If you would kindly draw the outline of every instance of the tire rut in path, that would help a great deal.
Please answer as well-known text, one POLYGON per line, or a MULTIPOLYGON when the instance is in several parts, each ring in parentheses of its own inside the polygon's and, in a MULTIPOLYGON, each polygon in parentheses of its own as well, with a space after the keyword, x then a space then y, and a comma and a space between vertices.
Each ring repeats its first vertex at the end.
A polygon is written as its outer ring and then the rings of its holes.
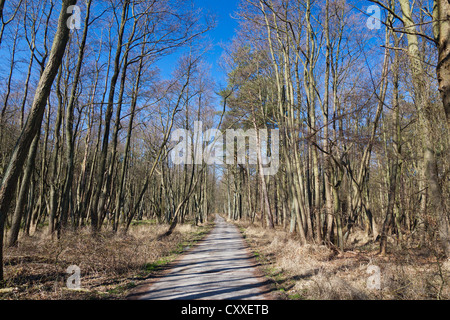
POLYGON ((215 220, 216 226, 206 238, 177 260, 176 264, 147 287, 139 293, 139 300, 172 300, 176 299, 189 300, 223 300, 227 299, 238 300, 252 299, 250 300, 270 299, 268 295, 270 290, 263 276, 258 274, 255 261, 248 251, 245 243, 240 233, 236 227, 217 215, 215 220))

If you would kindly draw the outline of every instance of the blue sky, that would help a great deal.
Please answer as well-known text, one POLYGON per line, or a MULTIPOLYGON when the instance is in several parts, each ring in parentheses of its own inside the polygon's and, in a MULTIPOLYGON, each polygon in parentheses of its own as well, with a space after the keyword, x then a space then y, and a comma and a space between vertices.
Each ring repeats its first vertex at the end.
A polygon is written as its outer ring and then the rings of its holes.
MULTIPOLYGON (((210 12, 216 17, 216 27, 208 33, 208 36, 211 40, 213 44, 213 48, 205 57, 206 62, 211 66, 211 73, 216 83, 221 86, 226 86, 226 76, 218 64, 223 51, 221 48, 220 44, 230 42, 238 25, 237 21, 231 17, 238 8, 239 0, 194 0, 197 7, 202 8, 205 12, 210 12)), ((173 70, 176 62, 181 53, 179 52, 166 57, 159 62, 158 65, 161 70, 162 77, 168 77, 173 70)))
MULTIPOLYGON (((211 67, 211 73, 217 84, 222 87, 226 85, 226 76, 218 64, 223 51, 220 46, 221 43, 229 43, 234 35, 235 30, 238 26, 238 22, 231 17, 237 11, 240 0, 193 0, 197 7, 203 9, 205 13, 210 12, 216 17, 216 28, 210 31, 207 36, 211 39, 214 45, 213 49, 206 55, 206 61, 211 67)), ((177 52, 164 58, 158 62, 158 67, 160 68, 162 77, 168 78, 173 70, 178 57, 182 54, 182 50, 178 50, 177 52)), ((367 13, 367 17, 371 15, 365 11, 372 3, 366 0, 360 1, 356 1, 350 0, 349 2, 354 6, 355 10, 367 13)), ((375 31, 370 31, 373 35, 375 39, 371 39, 378 43, 380 40, 380 32, 375 31)))
POLYGON ((218 62, 223 51, 220 46, 220 44, 229 42, 234 35, 234 32, 238 25, 237 21, 231 17, 238 8, 239 0, 196 0, 197 5, 205 10, 210 11, 215 15, 217 24, 216 28, 210 32, 210 36, 214 43, 214 47, 210 54, 209 53, 208 61, 212 66, 211 72, 213 76, 218 84, 225 84, 226 78, 219 66, 218 62))

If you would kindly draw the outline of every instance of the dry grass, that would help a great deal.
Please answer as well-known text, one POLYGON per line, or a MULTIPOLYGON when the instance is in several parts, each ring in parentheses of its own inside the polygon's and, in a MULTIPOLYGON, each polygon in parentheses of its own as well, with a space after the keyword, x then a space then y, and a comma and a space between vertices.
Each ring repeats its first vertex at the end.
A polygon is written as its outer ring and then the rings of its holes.
POLYGON ((93 238, 87 230, 81 230, 76 233, 67 233, 60 241, 52 240, 41 232, 31 237, 22 237, 17 248, 5 249, 5 267, 6 289, 0 289, 0 299, 28 299, 33 300, 48 299, 123 299, 129 290, 146 280, 181 253, 185 247, 200 239, 209 230, 210 226, 196 227, 187 224, 178 226, 172 235, 160 241, 156 239, 158 235, 166 231, 168 226, 147 223, 131 227, 127 235, 114 234, 106 231, 101 233, 97 238, 93 238), (69 276, 65 270, 72 265, 77 265, 81 270, 81 284, 82 290, 75 291, 66 289, 66 281, 69 276))
POLYGON ((377 244, 360 248, 356 246, 350 251, 340 254, 324 246, 312 245, 300 246, 297 238, 282 230, 270 231, 260 227, 252 226, 244 222, 239 225, 247 241, 262 265, 264 271, 274 284, 277 289, 277 294, 280 299, 348 300, 383 299, 409 300, 424 299, 450 299, 450 262, 441 263, 427 250, 391 249, 392 253, 387 257, 381 257, 377 255, 377 244), (368 288, 367 281, 372 276, 368 272, 368 266, 376 266, 380 268, 381 290, 368 288))

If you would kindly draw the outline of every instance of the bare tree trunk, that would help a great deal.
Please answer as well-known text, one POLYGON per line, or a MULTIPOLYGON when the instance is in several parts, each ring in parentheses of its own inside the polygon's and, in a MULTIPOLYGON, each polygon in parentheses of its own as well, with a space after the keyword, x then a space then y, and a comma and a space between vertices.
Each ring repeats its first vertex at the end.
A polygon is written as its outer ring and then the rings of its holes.
POLYGON ((66 228, 69 211, 72 210, 73 214, 73 208, 71 208, 70 201, 73 182, 74 168, 74 145, 75 141, 73 132, 74 114, 75 101, 79 82, 85 49, 90 16, 90 9, 92 0, 87 0, 86 14, 82 38, 78 53, 78 59, 73 80, 73 84, 68 105, 67 105, 65 118, 66 124, 65 128, 66 130, 65 134, 66 144, 65 156, 67 165, 67 170, 65 182, 63 190, 61 209, 61 219, 58 230, 58 236, 60 236, 61 231, 66 228))
MULTIPOLYGON (((3 17, 3 11, 6 0, 0 0, 0 19, 4 18, 3 17)), ((1 41, 0 43, 1 45, 1 41)))
POLYGON ((3 105, 0 116, 0 121, 3 122, 3 121, 8 104, 10 95, 11 93, 11 84, 14 71, 14 68, 16 64, 16 60, 17 41, 19 28, 18 27, 14 35, 13 42, 11 56, 10 68, 6 88, 3 105))
MULTIPOLYGON (((11 247, 15 246, 17 243, 22 218, 24 214, 27 197, 28 192, 30 188, 30 182, 34 167, 35 160, 39 142, 40 135, 38 133, 34 138, 30 148, 28 158, 25 167, 25 169, 20 187, 19 195, 17 199, 9 236, 8 242, 7 246, 11 247)), ((31 216, 31 207, 29 210, 31 216)))
POLYGON ((450 4, 448 0, 435 0, 434 5, 433 16, 434 20, 433 27, 434 34, 438 49, 438 55, 437 76, 439 83, 439 89, 441 96, 447 121, 447 127, 450 132, 450 19, 449 21, 450 13, 450 4))
MULTIPOLYGON (((118 225, 120 213, 123 203, 123 192, 126 172, 127 170, 131 138, 133 127, 139 89, 143 66, 143 58, 141 58, 133 91, 132 96, 129 125, 128 126, 127 137, 125 145, 124 156, 119 180, 118 185, 118 189, 116 195, 116 200, 115 207, 113 215, 113 227, 114 231, 118 231, 118 225)), ((144 50, 145 46, 144 44, 142 50, 144 50)))
MULTIPOLYGON (((324 28, 326 43, 326 62, 324 90, 324 100, 322 108, 324 121, 324 133, 323 144, 325 152, 324 178, 325 198, 325 217, 333 217, 333 200, 331 187, 332 175, 334 175, 331 156, 331 149, 328 142, 329 138, 329 101, 330 103, 329 94, 331 59, 330 25, 329 8, 329 0, 326 1, 325 24, 324 28)), ((320 244, 322 241, 322 233, 320 217, 320 211, 316 217, 316 241, 320 244)), ((328 235, 328 240, 330 240, 330 235, 328 235)))
POLYGON ((56 81, 56 93, 58 97, 58 106, 54 130, 54 136, 55 144, 51 160, 52 175, 50 183, 49 202, 49 223, 48 234, 52 235, 55 229, 55 225, 57 210, 58 196, 57 198, 59 179, 59 174, 60 170, 59 168, 58 159, 60 159, 61 147, 61 140, 60 131, 62 123, 63 102, 62 96, 60 90, 60 85, 62 74, 62 70, 59 71, 58 77, 56 81))
MULTIPOLYGON (((266 182, 264 174, 262 158, 262 153, 261 136, 258 129, 256 125, 255 119, 253 116, 253 123, 256 133, 257 133, 256 142, 259 171, 261 183, 262 192, 262 196, 264 200, 264 204, 267 217, 266 219, 269 229, 274 229, 273 217, 272 212, 270 205, 268 191, 266 182)), ((261 210, 262 212, 262 207, 261 210)))
POLYGON ((121 18, 114 62, 114 69, 109 88, 109 93, 107 107, 105 115, 105 126, 101 151, 100 153, 99 164, 97 174, 97 187, 98 191, 95 192, 93 202, 91 207, 92 215, 98 215, 92 222, 92 229, 93 233, 98 233, 105 209, 106 198, 107 196, 104 186, 105 178, 109 179, 105 173, 108 151, 110 130, 110 126, 113 110, 116 85, 119 77, 123 38, 128 14, 128 10, 130 2, 129 0, 125 0, 123 1, 121 18))
MULTIPOLYGON (((393 158, 392 162, 390 166, 388 184, 388 202, 386 212, 386 218, 383 225, 380 247, 380 254, 385 256, 387 247, 387 233, 388 233, 393 221, 393 212, 395 203, 397 186, 397 181, 399 161, 399 157, 401 150, 400 132, 399 113, 399 55, 397 51, 395 53, 394 62, 392 66, 393 80, 393 88, 392 99, 393 103, 392 108, 392 121, 393 126, 392 133, 393 140, 392 153, 390 153, 393 158)), ((397 47, 399 42, 397 35, 393 32, 394 42, 394 46, 397 47)))

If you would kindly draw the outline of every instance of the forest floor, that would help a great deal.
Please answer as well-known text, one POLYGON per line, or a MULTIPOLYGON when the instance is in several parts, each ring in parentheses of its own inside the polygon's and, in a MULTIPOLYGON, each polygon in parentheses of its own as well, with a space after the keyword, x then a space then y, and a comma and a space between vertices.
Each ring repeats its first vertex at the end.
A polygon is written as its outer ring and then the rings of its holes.
POLYGON ((75 233, 65 234, 64 238, 58 241, 52 240, 43 233, 37 233, 31 237, 21 236, 18 247, 5 249, 4 263, 6 281, 0 289, 0 299, 23 300, 124 300, 129 291, 150 279, 161 271, 187 249, 206 236, 213 227, 212 223, 196 226, 189 224, 179 225, 171 235, 161 240, 156 238, 167 230, 169 226, 158 224, 154 221, 141 221, 131 225, 127 235, 106 231, 102 231, 96 238, 92 237, 88 229, 82 229, 75 233), (66 283, 71 274, 66 273, 68 267, 73 265, 79 266, 81 273, 81 288, 77 290, 68 289, 66 283))
POLYGON ((385 257, 378 256, 379 242, 368 241, 361 230, 360 236, 353 236, 347 249, 342 254, 325 246, 313 245, 301 246, 295 235, 291 235, 282 229, 270 230, 242 221, 236 223, 259 263, 261 268, 274 287, 275 295, 278 299, 295 300, 397 300, 450 299, 450 260, 444 261, 437 258, 432 251, 426 248, 397 248, 392 240, 389 245, 389 254, 385 257))

